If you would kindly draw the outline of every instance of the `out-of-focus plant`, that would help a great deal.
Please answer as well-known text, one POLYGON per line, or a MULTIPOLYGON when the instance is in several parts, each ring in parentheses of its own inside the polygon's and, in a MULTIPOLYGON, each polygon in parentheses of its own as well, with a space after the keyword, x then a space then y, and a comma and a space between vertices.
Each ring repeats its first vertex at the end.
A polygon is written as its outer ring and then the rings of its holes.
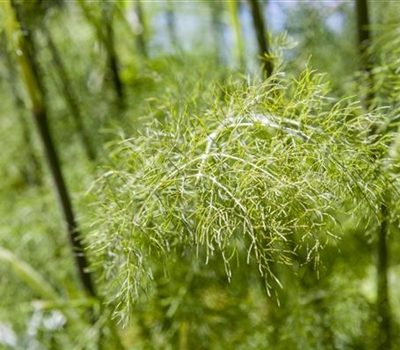
POLYGON ((231 1, 226 3, 229 15, 232 28, 234 33, 236 49, 235 54, 237 58, 237 65, 242 68, 244 65, 245 60, 244 53, 244 44, 241 30, 241 26, 239 18, 239 1, 231 1))
MULTIPOLYGON (((331 5, 314 2, 302 2, 297 6, 287 7, 285 11, 287 17, 285 29, 290 39, 297 44, 293 49, 287 52, 287 58, 291 63, 291 69, 298 71, 303 70, 304 62, 309 60, 313 66, 320 71, 328 74, 328 79, 332 87, 332 93, 339 97, 348 94, 353 80, 355 72, 357 72, 359 59, 358 52, 356 25, 354 10, 349 3, 343 3, 335 5, 331 5)), ((357 85, 358 90, 361 87, 357 85)))
POLYGON ((118 55, 116 50, 114 26, 113 22, 117 4, 112 2, 102 1, 100 8, 93 8, 89 6, 85 0, 79 0, 78 3, 84 14, 93 27, 95 31, 98 40, 104 47, 107 54, 107 64, 116 95, 118 99, 118 103, 122 106, 124 102, 124 85, 120 76, 120 67, 118 55))
POLYGON ((263 7, 258 0, 248 0, 251 11, 253 22, 254 31, 256 35, 257 39, 259 53, 259 57, 261 64, 262 70, 266 77, 271 76, 274 68, 273 57, 271 57, 271 50, 267 31, 265 21, 263 7))

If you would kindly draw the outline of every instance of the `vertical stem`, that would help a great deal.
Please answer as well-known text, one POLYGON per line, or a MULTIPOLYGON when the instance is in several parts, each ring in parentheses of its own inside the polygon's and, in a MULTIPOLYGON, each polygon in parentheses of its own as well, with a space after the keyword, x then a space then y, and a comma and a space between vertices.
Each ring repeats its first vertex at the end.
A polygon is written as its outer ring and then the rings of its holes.
POLYGON ((52 58, 62 84, 65 99, 69 108, 71 115, 73 118, 76 125, 77 131, 80 135, 81 141, 86 152, 87 156, 90 160, 94 160, 96 157, 96 153, 95 149, 87 132, 83 123, 82 115, 79 107, 78 100, 71 86, 70 80, 65 67, 64 63, 58 50, 51 36, 51 34, 48 28, 44 27, 43 31, 47 39, 48 46, 50 50, 52 58))
POLYGON ((51 134, 49 127, 46 108, 43 99, 42 85, 37 74, 37 69, 35 60, 33 59, 34 55, 32 51, 33 45, 30 45, 30 39, 29 35, 24 35, 21 29, 20 19, 18 16, 18 9, 12 0, 2 4, 6 9, 6 13, 13 18, 8 18, 13 28, 9 32, 10 38, 16 38, 15 48, 18 53, 17 57, 22 76, 32 105, 32 113, 40 134, 46 156, 57 192, 62 211, 67 227, 67 231, 73 254, 78 270, 80 280, 86 292, 91 296, 95 296, 95 291, 91 279, 91 275, 88 271, 88 265, 77 224, 74 215, 70 198, 64 179, 59 160, 51 134))
POLYGON ((370 27, 369 14, 367 0, 356 0, 357 18, 358 41, 360 54, 363 55, 365 54, 365 50, 370 40, 370 32, 369 25, 370 27))
POLYGON ((107 51, 109 67, 111 72, 112 79, 116 93, 120 102, 122 102, 124 98, 123 84, 120 77, 119 70, 119 64, 115 48, 114 36, 113 23, 112 25, 113 16, 112 9, 108 9, 103 4, 103 17, 105 28, 105 44, 107 51))
MULTIPOLYGON (((391 321, 389 293, 388 274, 389 262, 388 249, 389 213, 388 205, 389 201, 389 194, 385 193, 381 203, 380 212, 381 220, 378 232, 377 253, 377 310, 378 332, 378 339, 377 350, 391 350, 391 321)), ((369 86, 365 103, 367 109, 370 109, 372 101, 374 97, 374 93, 372 89, 373 84, 373 80, 370 63, 368 57, 368 49, 371 40, 370 31, 370 23, 368 3, 367 0, 356 0, 357 21, 358 35, 358 43, 361 60, 361 69, 366 73, 369 86)), ((370 132, 371 135, 376 133, 376 127, 372 126, 370 132)))
POLYGON ((264 21, 263 13, 260 7, 258 0, 248 0, 249 4, 250 4, 253 22, 254 29, 256 33, 259 50, 260 60, 261 58, 262 69, 267 78, 268 77, 271 76, 273 71, 273 65, 272 60, 270 56, 271 53, 268 38, 266 34, 266 29, 264 21))
POLYGON ((139 50, 143 57, 147 58, 148 56, 146 41, 146 27, 144 21, 144 15, 141 1, 140 0, 136 0, 134 4, 134 10, 138 20, 141 29, 139 33, 138 31, 137 38, 137 45, 139 50))
POLYGON ((370 63, 368 57, 368 48, 370 44, 371 37, 370 36, 370 25, 369 10, 367 0, 356 0, 357 23, 358 39, 358 46, 361 62, 361 70, 365 72, 368 85, 368 89, 365 104, 367 109, 369 109, 371 105, 374 95, 372 90, 373 82, 371 68, 370 63))
POLYGON ((124 101, 124 86, 120 78, 119 71, 119 64, 118 59, 115 48, 114 41, 114 33, 112 25, 112 9, 105 8, 112 5, 107 3, 103 4, 103 27, 94 19, 89 10, 84 0, 77 0, 77 2, 81 8, 84 14, 88 20, 94 28, 98 39, 104 46, 106 50, 107 56, 108 66, 110 70, 115 91, 117 95, 119 105, 123 107, 124 101))
MULTIPOLYGON (((9 53, 4 48, 3 52, 8 73, 8 79, 14 101, 15 108, 22 128, 22 138, 24 145, 24 150, 26 150, 27 159, 26 166, 24 170, 26 181, 33 184, 41 184, 41 165, 39 160, 35 153, 31 133, 24 114, 25 104, 16 84, 16 76, 17 74, 15 66, 9 53)), ((7 47, 7 39, 3 32, 1 35, 2 42, 5 48, 7 47)))
POLYGON ((89 295, 94 296, 95 294, 91 279, 91 275, 87 272, 88 266, 80 235, 73 211, 70 198, 61 169, 59 159, 52 139, 47 120, 47 115, 45 109, 34 109, 33 114, 41 136, 47 158, 59 198, 62 210, 67 227, 68 236, 73 252, 74 257, 77 265, 80 278, 82 284, 89 295))
POLYGON ((390 303, 389 296, 388 273, 389 258, 388 253, 388 244, 387 244, 389 224, 388 196, 382 200, 381 207, 381 221, 378 234, 377 263, 377 305, 378 333, 378 350, 391 350, 391 326, 390 303))
POLYGON ((234 30, 236 45, 236 50, 237 60, 241 69, 244 65, 244 45, 241 30, 238 11, 238 1, 234 0, 235 1, 231 1, 227 2, 227 4, 229 12, 232 25, 234 30))

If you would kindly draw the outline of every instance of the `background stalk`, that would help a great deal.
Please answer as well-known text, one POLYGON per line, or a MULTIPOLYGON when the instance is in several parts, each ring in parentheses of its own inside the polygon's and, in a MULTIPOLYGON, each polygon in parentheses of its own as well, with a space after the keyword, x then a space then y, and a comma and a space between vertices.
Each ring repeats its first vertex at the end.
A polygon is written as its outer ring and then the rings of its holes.
POLYGON ((47 111, 43 99, 43 93, 38 75, 37 74, 36 64, 30 43, 29 31, 24 28, 24 34, 21 29, 22 27, 18 13, 18 6, 11 0, 3 4, 9 19, 9 36, 11 39, 17 37, 15 41, 15 50, 18 52, 17 57, 22 76, 32 107, 32 114, 39 131, 40 137, 42 141, 45 153, 58 196, 64 218, 67 228, 67 233, 77 268, 80 281, 87 294, 91 296, 96 296, 95 290, 92 281, 92 277, 88 270, 88 265, 81 237, 72 207, 69 193, 63 175, 59 159, 51 134, 47 117, 47 111))
POLYGON ((263 13, 262 8, 257 0, 248 0, 251 10, 252 17, 254 30, 256 34, 261 64, 262 69, 266 77, 271 76, 273 71, 273 63, 270 56, 271 52, 270 46, 266 32, 266 28, 263 13))

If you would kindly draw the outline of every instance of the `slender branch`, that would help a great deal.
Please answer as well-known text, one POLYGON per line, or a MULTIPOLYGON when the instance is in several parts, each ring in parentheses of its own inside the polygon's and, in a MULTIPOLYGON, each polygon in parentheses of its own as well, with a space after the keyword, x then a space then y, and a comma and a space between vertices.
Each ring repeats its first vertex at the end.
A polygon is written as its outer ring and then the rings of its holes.
POLYGON ((271 76, 273 71, 273 65, 272 61, 270 57, 271 53, 270 46, 266 32, 266 28, 262 11, 259 4, 258 0, 248 0, 251 8, 254 29, 256 33, 259 50, 260 57, 263 71, 267 77, 271 76))
POLYGON ((109 66, 111 73, 113 84, 117 95, 120 102, 122 102, 124 98, 124 88, 119 72, 119 64, 115 48, 113 22, 112 24, 113 16, 112 9, 107 9, 105 6, 103 9, 103 18, 105 25, 105 37, 106 41, 105 43, 107 50, 109 66))
POLYGON ((237 60, 240 68, 244 67, 244 61, 245 63, 244 54, 244 45, 241 30, 238 12, 238 0, 233 0, 235 1, 231 1, 227 2, 227 4, 231 21, 234 31, 235 38, 236 44, 236 50, 237 60))
MULTIPOLYGON (((388 206, 390 197, 387 190, 382 199, 380 206, 380 222, 377 234, 378 241, 377 246, 377 302, 376 300, 378 327, 378 339, 377 350, 390 350, 392 345, 391 342, 391 319, 388 276, 389 261, 387 240, 389 229, 389 211, 388 206)), ((365 102, 365 108, 370 109, 374 98, 373 85, 374 84, 368 50, 371 40, 370 30, 371 22, 370 24, 368 0, 356 0, 358 39, 358 43, 361 62, 361 70, 365 72, 367 81, 369 85, 365 102)), ((379 132, 377 126, 373 124, 369 131, 369 136, 376 136, 376 139, 380 139, 383 134, 379 132)))
POLYGON ((367 0, 356 0, 357 16, 357 24, 358 36, 359 50, 361 55, 364 55, 367 45, 370 40, 370 25, 368 5, 367 0))
POLYGON ((87 156, 90 160, 94 160, 96 157, 96 150, 91 141, 90 137, 85 128, 83 121, 83 117, 81 111, 79 107, 78 99, 74 93, 74 91, 71 86, 70 79, 63 61, 59 52, 53 40, 50 32, 48 28, 44 27, 43 32, 47 39, 47 43, 51 53, 53 60, 55 66, 63 88, 64 96, 70 111, 71 115, 73 118, 83 146, 86 152, 87 156))
POLYGON ((114 43, 114 33, 112 23, 112 10, 106 9, 105 7, 107 4, 103 6, 103 14, 104 28, 94 19, 89 10, 84 0, 78 0, 77 2, 82 10, 85 16, 94 28, 98 39, 105 47, 107 54, 108 66, 110 70, 115 91, 117 96, 119 105, 123 107, 124 101, 124 86, 120 77, 119 70, 119 63, 114 43))
POLYGON ((370 32, 370 22, 368 4, 367 0, 356 0, 357 23, 358 39, 358 47, 360 56, 361 64, 360 68, 366 74, 366 78, 368 83, 368 89, 366 98, 365 103, 367 109, 369 109, 371 105, 374 95, 372 90, 373 82, 371 67, 368 56, 368 50, 370 43, 371 39, 370 32))
POLYGON ((37 73, 36 62, 32 51, 33 45, 29 45, 31 39, 29 35, 29 31, 25 30, 23 35, 21 21, 18 15, 19 11, 13 0, 9 0, 8 2, 3 4, 9 16, 12 16, 11 23, 12 27, 9 33, 10 37, 18 37, 15 43, 18 53, 17 57, 21 72, 32 106, 32 113, 40 134, 46 156, 57 192, 62 211, 67 227, 67 231, 73 254, 78 270, 80 280, 86 292, 91 296, 96 296, 89 269, 77 223, 73 212, 72 205, 62 171, 58 155, 56 151, 49 127, 46 108, 43 98, 42 84, 37 73))
POLYGON ((381 204, 381 222, 379 227, 378 236, 377 259, 377 315, 379 327, 378 336, 378 343, 377 350, 391 350, 391 318, 389 294, 388 273, 389 262, 388 245, 387 241, 388 237, 389 213, 387 196, 386 195, 381 204))
MULTIPOLYGON (((3 54, 8 73, 7 81, 8 80, 12 95, 15 108, 22 130, 22 140, 24 143, 24 148, 27 158, 26 166, 24 170, 26 181, 33 184, 42 184, 41 178, 42 170, 40 162, 35 153, 32 136, 30 132, 30 127, 26 120, 25 113, 26 107, 22 96, 18 88, 16 80, 17 72, 15 65, 10 54, 6 49, 4 49, 3 54)), ((3 32, 1 35, 1 40, 4 45, 4 48, 8 47, 8 41, 6 36, 3 32)))
POLYGON ((140 27, 140 31, 136 34, 137 41, 137 45, 138 49, 144 58, 148 58, 148 52, 146 42, 146 27, 144 22, 144 18, 143 7, 141 1, 142 0, 136 0, 134 3, 134 10, 137 17, 138 23, 140 27))

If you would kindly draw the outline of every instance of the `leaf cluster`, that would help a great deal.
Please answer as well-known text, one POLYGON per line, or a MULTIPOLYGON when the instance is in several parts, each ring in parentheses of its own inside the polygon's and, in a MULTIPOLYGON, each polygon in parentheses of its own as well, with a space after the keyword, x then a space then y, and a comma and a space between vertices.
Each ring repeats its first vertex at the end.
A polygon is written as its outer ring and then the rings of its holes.
POLYGON ((348 215, 376 212, 385 179, 376 172, 376 152, 385 152, 386 142, 376 142, 373 149, 367 139, 371 117, 360 113, 359 105, 345 100, 337 103, 328 97, 324 78, 306 69, 297 79, 291 80, 281 73, 264 82, 238 80, 223 97, 214 94, 214 103, 202 114, 185 113, 185 109, 166 111, 164 122, 154 120, 146 124, 134 135, 112 145, 112 167, 98 180, 93 189, 97 196, 96 220, 90 238, 92 254, 106 287, 105 292, 115 304, 116 310, 123 316, 127 316, 139 290, 152 278, 154 262, 164 261, 184 247, 191 247, 194 256, 203 257, 206 264, 210 258, 219 257, 225 267, 227 278, 231 279, 231 265, 244 256, 247 263, 255 263, 266 284, 267 291, 280 282, 274 271, 275 264, 290 265, 295 262, 306 263, 319 261, 319 252, 328 244, 336 240, 340 234, 339 214, 348 215))

